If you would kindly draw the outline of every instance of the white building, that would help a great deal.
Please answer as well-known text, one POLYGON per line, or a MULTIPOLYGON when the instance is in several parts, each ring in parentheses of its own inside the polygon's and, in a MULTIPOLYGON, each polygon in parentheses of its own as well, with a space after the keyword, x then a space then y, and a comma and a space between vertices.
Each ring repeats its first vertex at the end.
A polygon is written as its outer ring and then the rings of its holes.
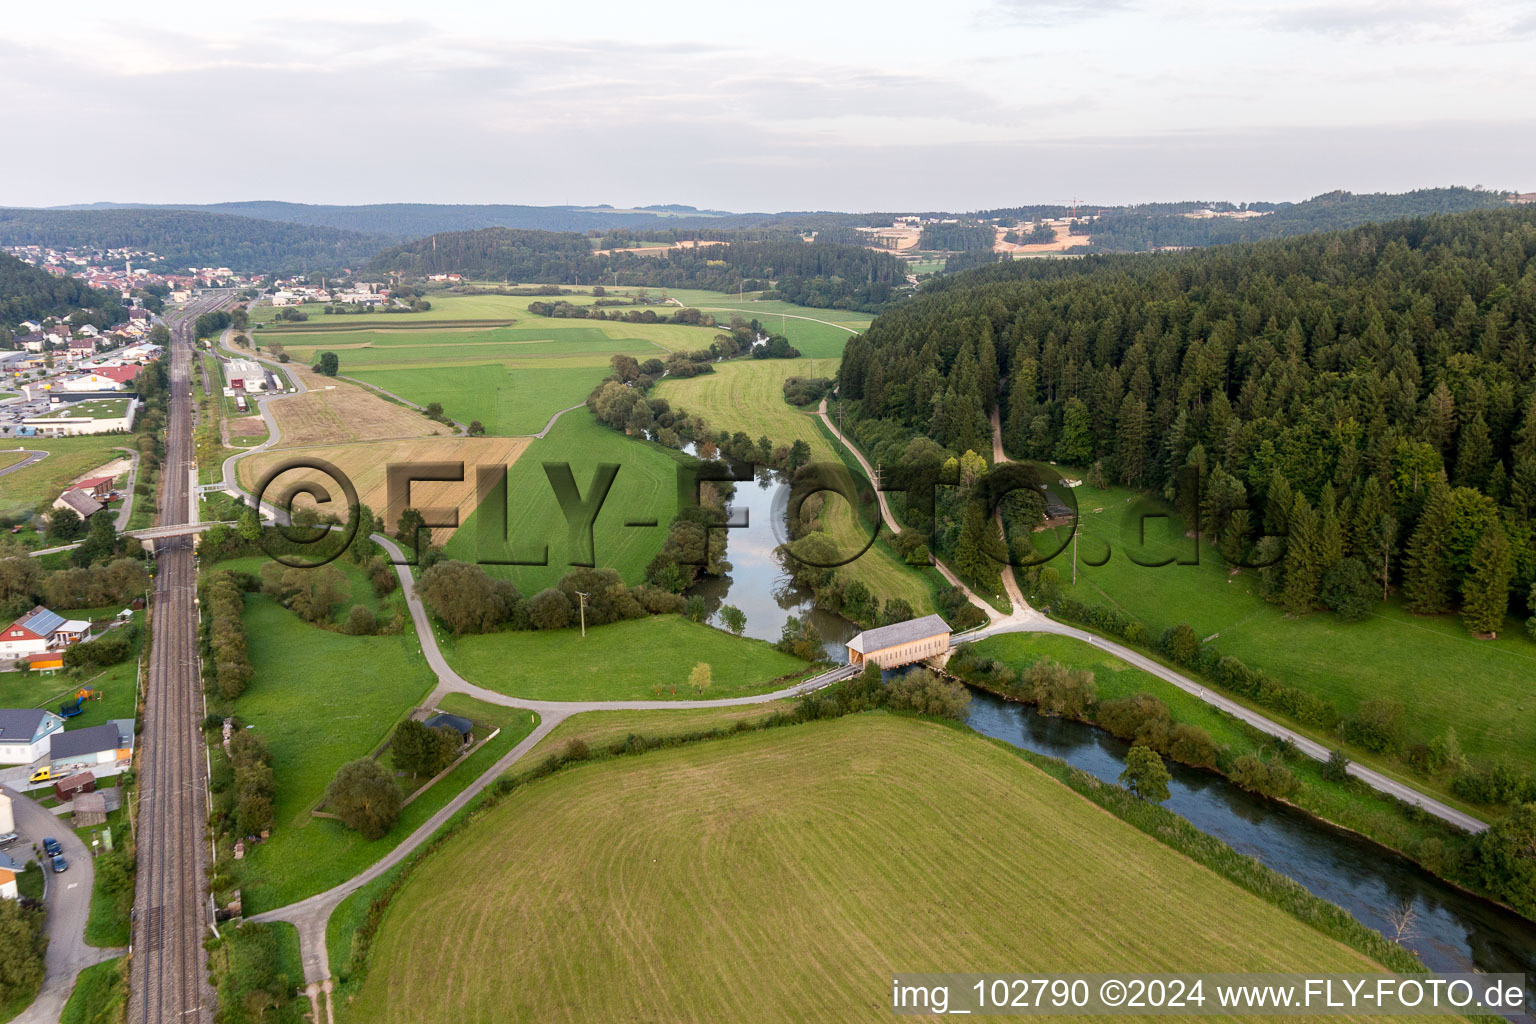
POLYGON ((55 386, 56 390, 79 392, 120 391, 125 387, 122 383, 110 377, 104 376, 93 372, 80 376, 60 381, 55 386))
POLYGON ((56 411, 23 420, 23 426, 32 429, 37 436, 46 437, 76 436, 131 431, 139 404, 136 397, 94 399, 62 404, 56 411))
POLYGON ((252 360, 239 358, 232 358, 223 366, 228 387, 237 391, 256 392, 265 390, 266 371, 261 365, 252 360))
POLYGON ((49 754, 52 737, 63 729, 63 719, 58 715, 42 709, 0 709, 0 764, 25 765, 33 763, 49 754))

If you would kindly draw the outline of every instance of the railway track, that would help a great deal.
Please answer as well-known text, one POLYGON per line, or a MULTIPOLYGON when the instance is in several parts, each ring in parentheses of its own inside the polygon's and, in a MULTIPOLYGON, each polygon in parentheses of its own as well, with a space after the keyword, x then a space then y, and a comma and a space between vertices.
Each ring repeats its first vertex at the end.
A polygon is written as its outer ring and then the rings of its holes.
MULTIPOLYGON (((147 679, 139 771, 140 793, 137 840, 138 862, 131 953, 129 1019, 134 1024, 209 1024, 215 1007, 202 946, 211 915, 205 891, 207 792, 206 765, 200 726, 203 713, 197 643, 196 584, 192 537, 158 541, 152 612, 152 651, 147 679)), ((189 375, 195 318, 229 301, 228 294, 201 299, 172 322, 170 389, 157 526, 181 525, 189 522, 189 473, 194 469, 189 375)))

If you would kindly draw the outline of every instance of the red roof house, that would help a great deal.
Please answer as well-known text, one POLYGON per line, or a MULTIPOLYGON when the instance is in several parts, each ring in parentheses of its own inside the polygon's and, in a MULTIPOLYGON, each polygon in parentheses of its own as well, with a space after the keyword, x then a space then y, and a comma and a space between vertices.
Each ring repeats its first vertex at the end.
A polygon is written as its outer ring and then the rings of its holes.
POLYGON ((94 368, 93 372, 99 376, 105 377, 124 385, 131 385, 142 368, 138 366, 128 366, 114 366, 94 368))

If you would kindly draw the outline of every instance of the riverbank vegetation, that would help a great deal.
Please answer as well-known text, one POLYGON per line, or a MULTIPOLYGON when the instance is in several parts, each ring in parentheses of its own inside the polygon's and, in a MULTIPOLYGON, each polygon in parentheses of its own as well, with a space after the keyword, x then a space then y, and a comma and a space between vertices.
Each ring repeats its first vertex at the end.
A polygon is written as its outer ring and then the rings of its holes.
POLYGON ((1338 938, 1397 968, 1412 966, 1412 958, 1292 884, 1200 834, 1171 827, 1178 819, 1108 786, 1098 802, 1149 821, 1142 832, 1098 811, 1069 788, 1051 783, 1014 752, 961 729, 888 715, 857 715, 790 728, 774 728, 594 764, 579 756, 504 787, 409 866, 374 889, 347 967, 342 969, 344 1020, 448 1020, 489 1009, 512 1019, 543 1019, 550 1014, 601 1018, 640 991, 669 1016, 800 1020, 823 1013, 804 996, 814 990, 829 1014, 860 1004, 844 979, 863 976, 873 962, 941 961, 991 948, 995 956, 1068 966, 1087 958, 1110 965, 1131 954, 1139 967, 1178 970, 1198 948, 1203 970, 1227 957, 1247 970, 1293 962, 1297 953, 1338 970, 1371 969, 1372 962, 1338 938), (580 891, 602 903, 619 891, 643 893, 645 927, 612 956, 611 914, 595 913, 555 927, 551 899, 528 901, 518 895, 535 889, 545 894, 580 891), (879 861, 859 853, 886 843, 891 819, 942 839, 893 887, 879 861), (739 985, 719 984, 720 961, 706 952, 747 920, 779 922, 731 960, 729 971, 756 978, 748 1011, 739 985), (495 903, 485 913, 503 926, 472 927, 437 908, 470 878, 495 903), (644 981, 644 951, 664 934, 683 975, 663 991, 644 981), (446 979, 420 950, 447 947, 450 927, 455 949, 472 942, 476 956, 454 958, 465 977, 446 979), (567 989, 556 966, 573 958, 601 966, 605 984, 567 989), (627 850, 594 876, 568 846, 573 834, 584 847, 627 850), (734 854, 699 862, 701 814, 734 854), (1122 910, 1084 929, 1078 907, 1107 902, 1122 910), (787 976, 781 952, 786 937, 813 954, 795 960, 787 976), (814 878, 779 876, 808 860, 827 867, 814 878), (1158 841, 1166 835, 1199 852, 1204 867, 1158 841), (838 807, 838 828, 805 828, 830 807, 838 807), (703 809, 722 801, 739 810, 727 823, 703 809), (651 859, 663 848, 674 869, 656 876, 651 859), (682 777, 710 779, 706 789, 670 785, 682 777), (483 957, 504 964, 502 972, 472 970, 483 957), (998 858, 997 851, 1027 849, 1028 858, 998 858), (1176 935, 1180 943, 1147 941, 1147 935, 1176 935), (551 841, 565 844, 558 857, 540 848, 551 841), (698 954, 677 954, 677 936, 698 954), (508 944, 511 934, 541 939, 508 944), (949 920, 934 925, 933 907, 949 920), (567 815, 581 828, 560 827, 567 815))
MULTIPOLYGON (((1007 634, 959 649, 945 669, 963 680, 1006 697, 1036 706, 1040 713, 1089 722, 1134 745, 1146 746, 1173 761, 1223 774, 1242 788, 1290 803, 1405 854, 1436 875, 1506 902, 1528 917, 1536 911, 1528 879, 1536 870, 1536 857, 1523 867, 1484 856, 1485 839, 1459 830, 1414 807, 1383 795, 1344 773, 1349 760, 1340 753, 1324 764, 1216 709, 1203 700, 1080 640, 1048 634, 1007 634)), ((1498 834, 1517 835, 1524 826, 1514 821, 1498 834)))

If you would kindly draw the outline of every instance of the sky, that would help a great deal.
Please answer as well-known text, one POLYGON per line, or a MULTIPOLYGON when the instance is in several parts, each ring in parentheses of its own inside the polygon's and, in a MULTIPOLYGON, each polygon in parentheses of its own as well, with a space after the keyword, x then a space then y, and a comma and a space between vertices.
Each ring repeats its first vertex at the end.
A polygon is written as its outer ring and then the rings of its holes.
POLYGON ((77 0, 68 4, 10 4, 0 27, 0 126, 11 150, 0 178, 0 205, 37 206, 99 201, 189 203, 268 199, 318 203, 432 202, 637 205, 672 202, 725 210, 964 210, 1078 199, 1103 204, 1185 199, 1296 200, 1329 190, 1396 191, 1453 184, 1536 191, 1536 0, 1471 5, 1423 0, 1275 4, 1264 0, 954 0, 948 3, 784 1, 762 6, 683 0, 517 4, 458 1, 235 5, 77 0))

